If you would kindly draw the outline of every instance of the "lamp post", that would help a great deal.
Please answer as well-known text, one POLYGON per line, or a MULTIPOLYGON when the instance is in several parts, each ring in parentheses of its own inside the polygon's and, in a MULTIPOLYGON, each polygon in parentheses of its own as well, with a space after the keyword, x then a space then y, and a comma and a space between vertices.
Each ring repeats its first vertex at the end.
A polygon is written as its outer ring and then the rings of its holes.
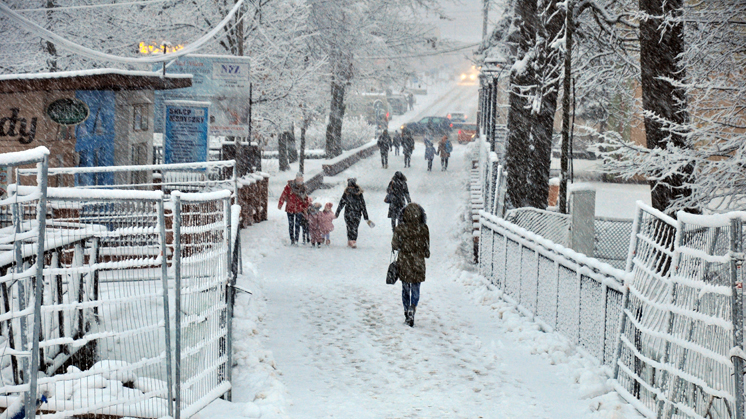
POLYGON ((508 63, 501 54, 497 57, 489 57, 485 59, 481 72, 487 82, 487 91, 484 97, 487 102, 484 107, 485 111, 484 120, 486 126, 484 130, 491 147, 491 151, 496 151, 496 123, 498 107, 497 101, 500 77, 504 69, 508 63))

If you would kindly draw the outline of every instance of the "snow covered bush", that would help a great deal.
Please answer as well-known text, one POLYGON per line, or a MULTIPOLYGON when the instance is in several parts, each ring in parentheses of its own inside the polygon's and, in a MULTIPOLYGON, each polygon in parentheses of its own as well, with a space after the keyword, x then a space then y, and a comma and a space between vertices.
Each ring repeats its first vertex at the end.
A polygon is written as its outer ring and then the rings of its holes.
POLYGON ((348 150, 359 147, 371 141, 375 136, 375 127, 367 122, 364 117, 345 117, 342 127, 342 146, 343 150, 348 150))

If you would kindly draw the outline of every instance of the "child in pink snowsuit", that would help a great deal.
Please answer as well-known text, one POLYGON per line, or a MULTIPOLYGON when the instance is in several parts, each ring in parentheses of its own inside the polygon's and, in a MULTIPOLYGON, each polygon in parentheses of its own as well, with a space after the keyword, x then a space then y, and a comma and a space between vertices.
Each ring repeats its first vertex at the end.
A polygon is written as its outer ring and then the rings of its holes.
POLYGON ((321 203, 315 203, 308 207, 307 218, 309 226, 310 240, 312 247, 320 246, 323 242, 323 240, 320 228, 321 203))
POLYGON ((322 239, 322 242, 325 241, 326 245, 330 245, 330 232, 334 230, 333 221, 335 219, 335 215, 332 210, 333 204, 331 203, 326 203, 323 211, 318 214, 319 228, 322 239))

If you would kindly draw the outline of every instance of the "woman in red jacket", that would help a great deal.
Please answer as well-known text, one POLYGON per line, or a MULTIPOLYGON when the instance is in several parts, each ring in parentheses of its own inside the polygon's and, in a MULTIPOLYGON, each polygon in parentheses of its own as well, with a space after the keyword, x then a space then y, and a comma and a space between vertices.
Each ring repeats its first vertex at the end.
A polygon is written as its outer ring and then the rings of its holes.
POLYGON ((297 245, 302 220, 304 216, 303 214, 308 206, 308 200, 307 189, 304 183, 303 174, 299 172, 294 180, 290 180, 284 189, 279 199, 278 209, 282 210, 283 204, 287 203, 285 209, 289 223, 289 230, 291 245, 297 245))

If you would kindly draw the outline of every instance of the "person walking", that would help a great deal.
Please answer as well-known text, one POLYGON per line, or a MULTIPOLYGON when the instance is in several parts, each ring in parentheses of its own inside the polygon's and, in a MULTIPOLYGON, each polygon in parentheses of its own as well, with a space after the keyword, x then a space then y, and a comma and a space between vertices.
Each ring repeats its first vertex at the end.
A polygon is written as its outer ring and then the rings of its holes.
POLYGON ((414 139, 410 131, 408 130, 403 130, 402 137, 402 144, 404 159, 405 168, 411 166, 411 156, 413 152, 414 148, 414 139))
POLYGON ((334 218, 338 218, 343 208, 345 212, 344 219, 347 227, 348 247, 355 248, 358 234, 358 229, 361 218, 364 218, 369 225, 371 225, 367 212, 366 206, 363 194, 363 189, 358 186, 355 178, 349 178, 347 186, 339 203, 334 218))
POLYGON ((414 100, 414 96, 411 92, 407 94, 407 99, 410 111, 413 110, 414 100))
POLYGON ((421 206, 415 203, 411 203, 403 209, 402 223, 395 228, 392 240, 392 252, 398 251, 397 265, 399 278, 402 283, 402 299, 406 324, 413 328, 416 309, 420 298, 420 284, 425 281, 426 273, 426 263, 425 259, 430 257, 429 240, 429 231, 424 210, 421 206))
POLYGON ((304 216, 303 214, 308 205, 308 198, 307 189, 304 183, 303 173, 298 172, 294 180, 290 180, 285 187, 279 199, 278 205, 278 209, 282 210, 283 204, 287 203, 285 210, 287 214, 289 225, 289 232, 291 245, 297 245, 301 224, 304 216))
POLYGON ((441 170, 443 171, 447 170, 448 164, 448 160, 452 151, 452 145, 447 135, 444 135, 438 145, 437 153, 441 159, 441 170))
POLYGON ((382 168, 388 168, 388 153, 391 147, 391 139, 387 130, 385 128, 379 137, 377 142, 380 152, 381 156, 382 168))
POLYGON ((388 216, 391 220, 392 230, 394 230, 397 224, 401 224, 401 218, 404 207, 411 202, 407 184, 407 180, 403 173, 396 171, 387 188, 387 193, 386 197, 389 204, 388 216))
POLYGON ((425 144, 425 158, 428 162, 428 166, 427 171, 431 172, 432 170, 432 166, 434 158, 436 151, 434 146, 432 142, 429 138, 425 138, 424 142, 425 144))
POLYGON ((393 149, 394 147, 394 152, 395 156, 399 156, 399 150, 401 145, 401 141, 402 139, 400 131, 397 130, 394 134, 392 141, 393 149))

